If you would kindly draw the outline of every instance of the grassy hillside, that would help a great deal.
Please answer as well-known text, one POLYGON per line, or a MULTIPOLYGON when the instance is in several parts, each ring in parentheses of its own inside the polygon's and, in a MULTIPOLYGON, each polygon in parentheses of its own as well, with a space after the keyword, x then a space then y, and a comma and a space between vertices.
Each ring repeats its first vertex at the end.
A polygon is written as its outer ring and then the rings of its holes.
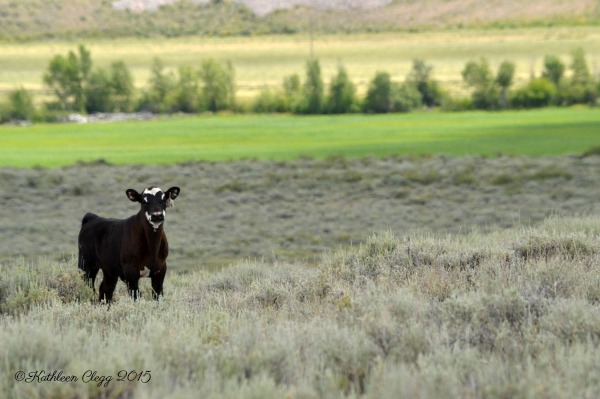
POLYGON ((487 156, 500 154, 541 156, 580 153, 599 145, 600 111, 596 109, 572 108, 490 113, 476 112, 454 114, 442 113, 424 113, 385 115, 356 115, 305 117, 278 115, 220 116, 173 118, 154 121, 79 125, 43 124, 26 127, 0 127, 0 166, 30 167, 34 166, 51 167, 71 165, 79 161, 89 162, 101 159, 114 164, 168 164, 195 161, 233 160, 247 158, 266 160, 289 160, 304 156, 319 158, 334 156, 352 157, 431 154, 458 155, 474 154, 487 156))
POLYGON ((20 40, 47 38, 101 37, 106 38, 140 36, 144 37, 163 36, 178 36, 194 34, 205 35, 240 35, 258 27, 256 16, 248 9, 242 6, 227 2, 220 5, 195 5, 191 3, 180 3, 164 7, 155 12, 137 13, 113 9, 111 1, 80 0, 76 1, 55 0, 51 1, 27 0, 22 1, 0 0, 0 39, 9 40, 13 39, 20 40))
MULTIPOLYGON (((7 398, 133 397, 274 398, 360 397, 369 398, 512 398, 597 397, 600 392, 600 311, 600 272, 597 266, 600 244, 600 218, 592 217, 581 219, 550 218, 540 227, 461 236, 408 233, 399 237, 387 233, 369 238, 363 245, 337 250, 326 255, 317 267, 307 268, 300 264, 243 262, 217 273, 168 274, 162 302, 129 300, 120 282, 115 304, 107 311, 106 306, 89 303, 92 293, 82 285, 73 260, 61 263, 41 259, 33 263, 18 261, 11 267, 0 266, 0 394, 7 398), (76 377, 72 382, 36 382, 35 371, 76 377)), ((142 284, 147 299, 149 284, 142 284)))
MULTIPOLYGON (((58 0, 47 1, 35 0, 0 0, 0 39, 21 39, 41 38, 104 37, 210 35, 228 36, 273 33, 295 33, 313 30, 319 32, 353 32, 402 31, 435 27, 442 28, 485 26, 521 26, 559 24, 576 25, 598 23, 598 3, 593 0, 544 0, 527 4, 514 0, 490 3, 484 0, 458 0, 394 1, 387 5, 374 8, 344 7, 345 2, 336 2, 340 6, 333 9, 326 7, 313 8, 302 6, 289 8, 291 2, 279 2, 283 9, 264 14, 260 2, 244 1, 194 2, 174 2, 156 10, 139 12, 113 8, 113 1, 80 0, 76 1, 58 0)), ((138 1, 136 5, 145 4, 138 1)))

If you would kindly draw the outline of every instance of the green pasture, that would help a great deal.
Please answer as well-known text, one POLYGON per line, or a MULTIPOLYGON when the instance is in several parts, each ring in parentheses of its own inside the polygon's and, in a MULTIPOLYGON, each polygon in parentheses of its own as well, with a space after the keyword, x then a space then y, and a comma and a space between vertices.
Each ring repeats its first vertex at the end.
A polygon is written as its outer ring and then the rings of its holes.
POLYGON ((380 115, 306 116, 276 115, 231 115, 178 117, 139 122, 80 124, 42 124, 25 127, 9 126, 0 127, 0 166, 25 167, 56 167, 101 159, 113 164, 165 164, 204 160, 221 161, 248 158, 279 160, 289 160, 304 156, 318 158, 337 156, 353 157, 431 154, 443 154, 455 156, 474 154, 489 156, 500 154, 541 156, 581 153, 591 148, 600 146, 600 109, 577 108, 527 111, 447 113, 421 113, 380 115))
MULTIPOLYGON (((320 60, 323 76, 326 82, 334 75, 340 63, 344 64, 360 93, 364 93, 368 83, 379 69, 389 72, 395 80, 403 80, 410 69, 413 58, 421 58, 434 66, 433 76, 452 92, 465 92, 460 72, 467 61, 487 57, 494 69, 504 60, 510 60, 517 65, 515 86, 521 85, 529 79, 532 73, 541 74, 544 56, 550 54, 559 56, 568 64, 570 52, 576 48, 583 48, 594 63, 600 53, 600 27, 554 27, 498 29, 426 30, 414 33, 406 32, 367 34, 315 35, 313 46, 314 56, 320 60)), ((143 88, 147 83, 153 58, 159 57, 170 71, 174 71, 180 66, 198 67, 208 58, 231 61, 236 71, 236 81, 239 99, 254 97, 264 86, 279 88, 284 77, 294 73, 303 76, 306 61, 310 56, 310 39, 304 35, 228 37, 222 38, 189 37, 172 39, 165 38, 67 41, 11 42, 0 42, 0 95, 19 86, 38 92, 44 90, 42 76, 51 58, 57 54, 66 54, 82 42, 91 51, 95 66, 105 67, 118 60, 124 61, 132 73, 136 87, 143 88)))

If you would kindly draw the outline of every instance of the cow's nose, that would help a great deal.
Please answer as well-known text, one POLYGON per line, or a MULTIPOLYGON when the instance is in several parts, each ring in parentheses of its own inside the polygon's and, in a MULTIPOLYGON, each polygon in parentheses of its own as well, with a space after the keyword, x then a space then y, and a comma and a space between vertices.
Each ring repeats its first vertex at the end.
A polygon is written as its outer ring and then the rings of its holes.
POLYGON ((156 222, 157 221, 163 221, 164 219, 164 213, 162 212, 153 212, 151 215, 151 217, 152 221, 156 222))

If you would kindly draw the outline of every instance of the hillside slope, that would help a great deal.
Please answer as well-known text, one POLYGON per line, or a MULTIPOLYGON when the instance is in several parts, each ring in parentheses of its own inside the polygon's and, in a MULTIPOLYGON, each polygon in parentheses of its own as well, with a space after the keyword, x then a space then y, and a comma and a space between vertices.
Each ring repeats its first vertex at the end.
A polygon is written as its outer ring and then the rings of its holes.
POLYGON ((547 0, 525 3, 515 0, 502 1, 468 0, 426 0, 422 1, 400 0, 390 2, 386 0, 372 0, 365 2, 351 0, 328 2, 326 8, 314 0, 282 0, 275 2, 260 0, 214 1, 135 0, 106 1, 82 0, 75 1, 59 0, 0 0, 0 39, 23 39, 53 37, 92 37, 214 35, 238 35, 305 32, 312 30, 331 32, 361 31, 361 32, 493 25, 506 26, 540 24, 586 24, 598 22, 600 6, 596 0, 547 0))

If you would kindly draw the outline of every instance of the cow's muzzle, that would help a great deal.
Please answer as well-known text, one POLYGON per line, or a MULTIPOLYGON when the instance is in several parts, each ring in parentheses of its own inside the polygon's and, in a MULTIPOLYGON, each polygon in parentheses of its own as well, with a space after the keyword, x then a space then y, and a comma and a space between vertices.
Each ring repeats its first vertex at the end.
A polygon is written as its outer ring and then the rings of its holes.
POLYGON ((155 222, 162 222, 166 219, 165 218, 164 212, 152 212, 150 216, 150 221, 155 222))

